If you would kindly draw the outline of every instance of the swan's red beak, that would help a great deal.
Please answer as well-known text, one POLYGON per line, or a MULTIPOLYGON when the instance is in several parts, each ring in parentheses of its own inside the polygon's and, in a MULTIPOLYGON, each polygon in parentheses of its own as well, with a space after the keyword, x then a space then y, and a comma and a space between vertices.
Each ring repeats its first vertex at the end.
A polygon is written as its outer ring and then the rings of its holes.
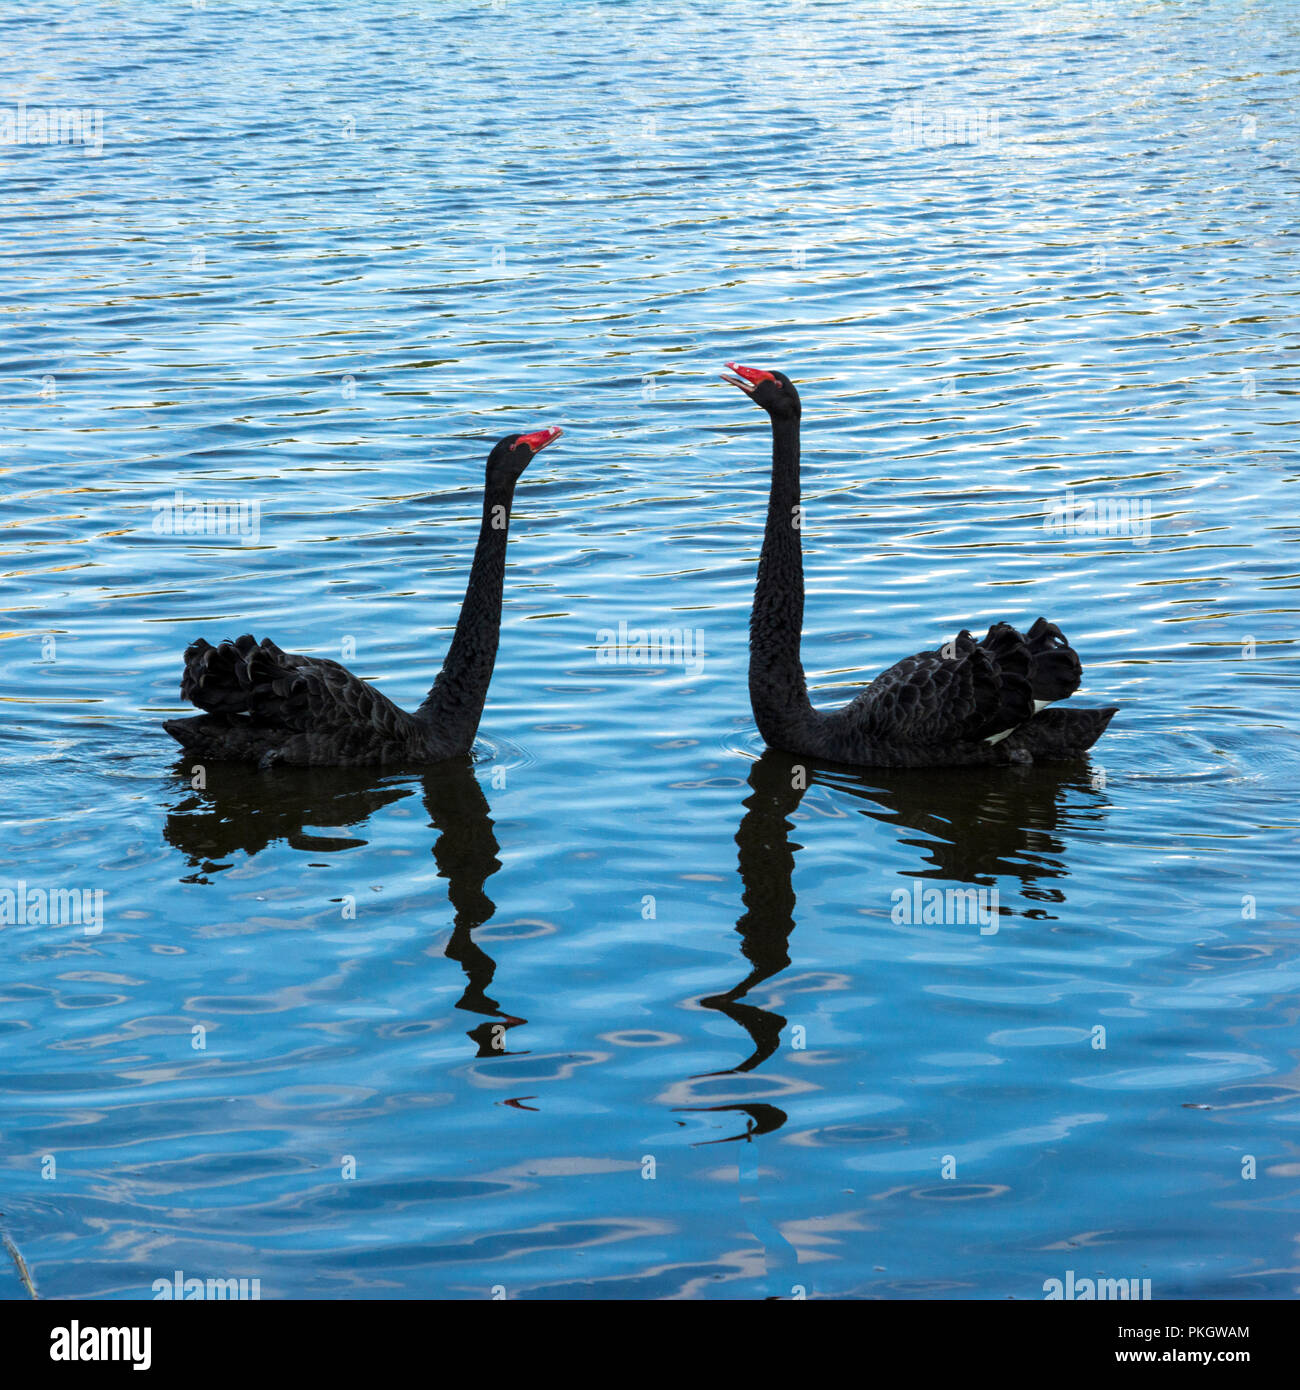
POLYGON ((726 364, 736 375, 722 374, 722 379, 744 391, 748 394, 752 394, 755 388, 764 381, 770 381, 777 382, 775 376, 770 372, 753 368, 741 366, 729 360, 726 364))
POLYGON ((563 432, 559 427, 551 427, 531 433, 520 435, 516 443, 526 445, 534 455, 561 436, 563 432))

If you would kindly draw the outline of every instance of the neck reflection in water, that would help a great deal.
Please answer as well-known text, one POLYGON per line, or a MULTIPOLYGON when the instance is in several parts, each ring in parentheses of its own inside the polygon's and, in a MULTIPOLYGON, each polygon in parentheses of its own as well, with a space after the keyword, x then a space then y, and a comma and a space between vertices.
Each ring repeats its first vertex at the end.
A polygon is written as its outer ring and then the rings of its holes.
MULTIPOLYGON (((696 1076, 695 1081, 751 1072, 777 1052, 788 1019, 774 1010, 745 1001, 752 989, 788 969, 796 903, 793 879, 796 853, 804 846, 789 837, 807 789, 816 784, 835 793, 833 806, 822 815, 844 816, 844 795, 862 803, 858 812, 899 830, 898 844, 920 854, 914 871, 898 871, 905 884, 898 891, 908 907, 922 896, 921 880, 970 885, 991 895, 997 916, 979 934, 995 934, 999 919, 1053 920, 1052 906, 1064 902, 1067 844, 1060 831, 1099 821, 1105 812, 1105 797, 1095 788, 1087 761, 990 770, 952 769, 867 770, 812 766, 805 758, 768 750, 752 766, 748 780, 750 792, 736 837, 744 908, 736 926, 748 971, 730 990, 700 998, 701 1006, 724 1013, 741 1027, 754 1045, 750 1055, 733 1067, 696 1076), (995 896, 1000 880, 1018 880, 1020 907, 995 896)), ((774 1105, 751 1102, 678 1108, 702 1112, 733 1110, 745 1115, 745 1130, 718 1142, 751 1138, 780 1128, 788 1116, 774 1105)), ((873 866, 863 863, 860 872, 874 879, 873 866)))
MULTIPOLYGON (((377 811, 414 793, 411 777, 381 776, 372 769, 324 768, 306 769, 284 768, 261 772, 236 764, 213 764, 206 769, 208 785, 200 790, 190 786, 189 766, 179 767, 187 790, 168 816, 163 830, 166 841, 187 856, 192 872, 181 881, 206 882, 240 852, 252 857, 280 840, 297 850, 328 854, 365 845, 368 841, 355 835, 310 833, 309 826, 334 830, 358 828, 377 811)), ((486 881, 500 868, 499 849, 487 800, 469 757, 442 762, 422 775, 421 789, 431 828, 438 832, 432 850, 439 877, 446 879, 454 929, 443 954, 463 968, 467 983, 456 1007, 485 1017, 483 1022, 467 1032, 480 1057, 508 1055, 506 1033, 527 1021, 504 1011, 486 992, 495 975, 496 963, 473 939, 473 932, 491 919, 497 907, 485 890, 486 881)))

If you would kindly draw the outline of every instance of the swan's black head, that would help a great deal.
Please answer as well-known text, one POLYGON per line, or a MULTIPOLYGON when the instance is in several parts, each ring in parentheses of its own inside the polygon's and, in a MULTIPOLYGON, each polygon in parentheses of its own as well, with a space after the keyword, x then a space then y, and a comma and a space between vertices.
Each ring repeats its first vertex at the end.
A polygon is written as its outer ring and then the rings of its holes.
POLYGON ((745 392, 774 419, 798 419, 801 413, 801 402, 795 386, 784 373, 740 366, 729 361, 726 365, 737 375, 724 374, 722 378, 745 392))
POLYGON ((487 460, 487 473, 489 481, 513 484, 522 474, 535 455, 561 435, 563 431, 558 427, 551 427, 530 433, 509 435, 499 441, 492 450, 487 460))

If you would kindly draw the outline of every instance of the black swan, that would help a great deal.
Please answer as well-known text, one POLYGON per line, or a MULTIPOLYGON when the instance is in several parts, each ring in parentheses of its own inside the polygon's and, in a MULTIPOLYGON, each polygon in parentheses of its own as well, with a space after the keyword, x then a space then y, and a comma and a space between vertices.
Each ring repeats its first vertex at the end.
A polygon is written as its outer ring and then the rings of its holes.
POLYGON ((964 631, 942 648, 910 656, 877 676, 858 697, 840 710, 818 711, 810 704, 800 653, 804 592, 800 531, 800 398, 785 374, 727 364, 734 374, 723 376, 769 413, 773 439, 771 494, 750 622, 749 691, 758 730, 768 746, 824 761, 875 767, 920 767, 1005 764, 1068 759, 1082 755, 1104 732, 1117 708, 1045 710, 1046 705, 1072 696, 1081 681, 1081 662, 1057 626, 1040 617, 1024 635, 1006 623, 995 623, 980 642, 964 631))
POLYGON ((508 526, 515 485, 535 454, 563 433, 554 428, 505 437, 494 446, 487 460, 482 524, 458 624, 442 668, 427 698, 413 715, 399 708, 371 685, 332 660, 284 652, 272 642, 245 635, 214 647, 201 638, 187 649, 180 694, 206 713, 197 717, 164 721, 163 727, 193 756, 215 760, 305 766, 435 762, 470 752, 477 731, 497 653, 508 526))

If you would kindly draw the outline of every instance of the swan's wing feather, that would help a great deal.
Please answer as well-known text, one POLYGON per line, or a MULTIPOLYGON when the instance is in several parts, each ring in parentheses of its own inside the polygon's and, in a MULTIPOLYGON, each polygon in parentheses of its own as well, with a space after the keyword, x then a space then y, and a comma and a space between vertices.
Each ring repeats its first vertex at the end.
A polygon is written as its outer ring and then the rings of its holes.
POLYGON ((1078 658, 1058 628, 1040 617, 1026 635, 1005 623, 995 624, 978 643, 966 630, 941 648, 912 655, 880 674, 854 703, 867 734, 872 740, 909 745, 940 745, 987 740, 1002 735, 1030 719, 1042 704, 1068 697, 1078 687, 1081 672, 1078 658))
POLYGON ((218 714, 247 715, 254 724, 328 737, 333 732, 368 730, 397 739, 414 731, 415 721, 377 689, 332 660, 285 652, 268 639, 258 643, 250 634, 214 646, 200 639, 187 650, 180 694, 201 709, 218 714))

